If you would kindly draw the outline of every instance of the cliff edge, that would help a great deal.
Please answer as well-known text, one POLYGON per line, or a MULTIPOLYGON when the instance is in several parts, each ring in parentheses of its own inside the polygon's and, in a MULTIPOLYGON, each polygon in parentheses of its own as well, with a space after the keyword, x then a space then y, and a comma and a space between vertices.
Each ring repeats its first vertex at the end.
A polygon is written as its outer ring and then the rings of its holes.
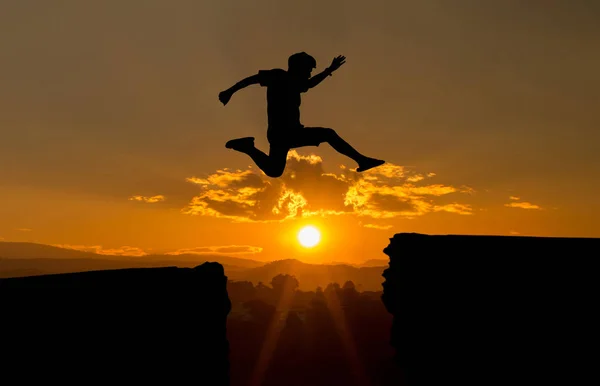
POLYGON ((231 307, 226 287, 227 279, 222 266, 217 263, 205 263, 194 268, 138 268, 0 279, 0 297, 2 301, 2 315, 0 323, 2 329, 3 375, 7 380, 11 372, 21 383, 40 381, 47 383, 55 380, 60 384, 86 384, 94 382, 129 383, 147 382, 164 384, 229 385, 229 348, 226 336, 226 320, 231 307))
POLYGON ((572 384, 594 368, 591 352, 596 352, 598 341, 596 309, 598 291, 596 257, 600 248, 600 239, 484 236, 427 235, 402 233, 394 235, 383 252, 389 256, 389 266, 383 273, 384 279, 382 300, 394 318, 390 341, 396 350, 399 365, 404 368, 409 385, 479 384, 572 384))

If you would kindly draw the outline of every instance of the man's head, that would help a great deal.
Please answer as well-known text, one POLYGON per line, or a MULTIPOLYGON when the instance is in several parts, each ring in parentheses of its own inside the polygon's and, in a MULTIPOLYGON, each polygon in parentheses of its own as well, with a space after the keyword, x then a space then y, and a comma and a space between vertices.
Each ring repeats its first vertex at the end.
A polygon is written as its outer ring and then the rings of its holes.
POLYGON ((308 54, 304 52, 300 52, 292 55, 288 58, 288 72, 289 72, 296 76, 307 79, 310 78, 312 70, 316 67, 316 61, 313 57, 308 54))

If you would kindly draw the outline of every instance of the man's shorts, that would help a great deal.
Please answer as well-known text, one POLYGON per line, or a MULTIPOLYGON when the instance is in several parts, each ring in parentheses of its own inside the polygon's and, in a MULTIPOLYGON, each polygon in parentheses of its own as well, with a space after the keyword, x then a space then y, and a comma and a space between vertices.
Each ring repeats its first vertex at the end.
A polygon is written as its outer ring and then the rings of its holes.
POLYGON ((326 141, 327 134, 331 129, 319 127, 313 127, 295 126, 297 127, 273 128, 269 128, 267 132, 267 138, 271 146, 284 147, 289 149, 308 146, 317 146, 326 141))

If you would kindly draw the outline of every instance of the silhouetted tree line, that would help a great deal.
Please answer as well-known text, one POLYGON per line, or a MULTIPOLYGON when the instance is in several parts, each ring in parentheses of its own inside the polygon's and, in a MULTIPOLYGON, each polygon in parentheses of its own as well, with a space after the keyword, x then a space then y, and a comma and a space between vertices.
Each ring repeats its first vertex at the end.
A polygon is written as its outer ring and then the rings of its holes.
POLYGON ((393 360, 394 351, 390 343, 392 316, 385 308, 381 300, 382 291, 358 291, 353 282, 349 281, 343 284, 331 283, 324 289, 319 287, 312 291, 299 291, 299 281, 293 276, 281 274, 274 277, 268 285, 260 282, 255 285, 246 281, 228 281, 228 292, 232 305, 227 327, 230 347, 231 385, 259 385, 263 386, 280 385, 384 385, 399 384, 393 360))

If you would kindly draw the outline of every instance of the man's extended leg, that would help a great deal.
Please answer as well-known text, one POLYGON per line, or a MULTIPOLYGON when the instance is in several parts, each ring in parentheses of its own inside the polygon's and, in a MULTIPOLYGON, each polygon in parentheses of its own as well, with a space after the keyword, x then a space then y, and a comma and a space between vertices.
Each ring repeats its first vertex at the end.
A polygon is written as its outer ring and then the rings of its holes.
POLYGON ((331 128, 313 127, 305 127, 293 133, 298 138, 294 138, 294 142, 292 147, 313 146, 317 146, 321 143, 326 142, 330 144, 336 151, 352 159, 357 162, 359 166, 357 169, 358 172, 362 172, 385 163, 385 161, 365 156, 359 152, 343 139, 331 128))
POLYGON ((275 178, 281 176, 285 169, 289 149, 284 147, 270 146, 269 156, 254 146, 254 137, 246 137, 242 138, 231 140, 226 143, 226 147, 246 154, 251 157, 255 163, 267 176, 275 178))

